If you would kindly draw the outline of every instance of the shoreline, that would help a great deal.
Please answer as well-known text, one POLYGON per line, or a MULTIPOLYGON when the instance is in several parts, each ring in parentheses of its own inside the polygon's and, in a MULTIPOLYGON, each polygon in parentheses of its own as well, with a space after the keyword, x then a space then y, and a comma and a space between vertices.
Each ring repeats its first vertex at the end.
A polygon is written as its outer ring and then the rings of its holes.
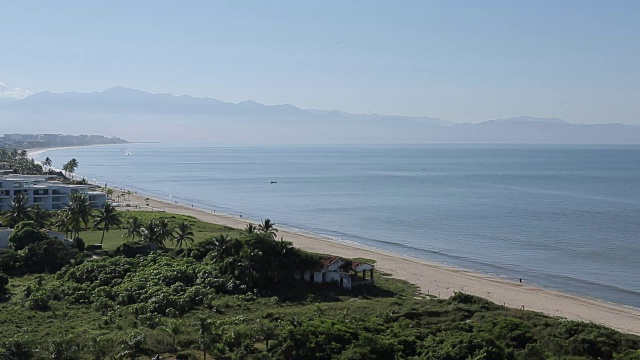
MULTIPOLYGON (((434 263, 406 255, 368 247, 355 243, 344 242, 298 230, 279 227, 276 221, 279 230, 278 235, 293 243, 297 247, 311 252, 326 253, 349 258, 362 257, 376 260, 376 267, 394 277, 407 281, 418 286, 423 293, 445 298, 452 296, 455 290, 483 297, 497 304, 502 304, 509 307, 535 311, 558 317, 602 324, 623 332, 640 335, 640 309, 588 297, 540 287, 495 276, 434 263)), ((229 214, 216 213, 184 204, 156 198, 142 193, 131 193, 129 202, 138 204, 143 207, 147 202, 153 210, 192 216, 203 221, 241 229, 253 221, 229 214)), ((34 157, 53 148, 34 150, 34 157)), ((118 187, 111 187, 117 192, 121 192, 118 187)))
MULTIPOLYGON (((540 312, 552 316, 601 324, 626 333, 640 335, 640 310, 630 307, 600 300, 517 282, 491 275, 456 268, 423 260, 406 255, 368 247, 355 243, 351 244, 287 228, 281 228, 276 224, 279 229, 278 235, 291 242, 297 247, 310 252, 323 253, 349 258, 362 257, 376 260, 376 267, 396 278, 407 281, 418 286, 424 294, 434 295, 440 298, 447 298, 457 291, 479 296, 498 304, 502 304, 509 307, 540 312)), ((193 216, 202 221, 242 229, 249 223, 256 223, 250 220, 221 213, 215 213, 183 204, 155 198, 139 193, 129 194, 131 203, 136 203, 144 207, 147 202, 153 211, 193 216)), ((115 192, 123 192, 115 188, 115 192)))

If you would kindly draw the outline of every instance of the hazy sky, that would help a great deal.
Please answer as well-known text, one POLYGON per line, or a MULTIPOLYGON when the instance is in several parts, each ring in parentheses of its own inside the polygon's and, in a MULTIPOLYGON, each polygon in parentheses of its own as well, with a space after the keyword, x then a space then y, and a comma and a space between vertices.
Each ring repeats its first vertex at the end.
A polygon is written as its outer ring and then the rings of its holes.
POLYGON ((303 108, 338 109, 351 112, 382 113, 438 117, 454 121, 476 121, 525 115, 562 118, 575 123, 618 122, 640 124, 640 1, 450 1, 179 1, 0 1, 0 95, 22 96, 45 90, 91 92, 119 85, 150 91, 208 97, 234 102, 251 99, 268 104, 290 103, 303 108))

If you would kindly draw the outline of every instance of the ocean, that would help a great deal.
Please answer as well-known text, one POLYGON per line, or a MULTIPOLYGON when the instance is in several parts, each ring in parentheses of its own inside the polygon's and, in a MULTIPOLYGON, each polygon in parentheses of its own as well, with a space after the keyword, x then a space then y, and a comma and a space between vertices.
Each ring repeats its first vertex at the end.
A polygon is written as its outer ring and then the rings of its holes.
POLYGON ((281 226, 440 263, 560 290, 640 308, 640 146, 462 145, 240 145, 160 143, 156 144, 126 144, 58 149, 39 154, 38 161, 50 156, 57 168, 73 157, 79 161, 77 173, 91 182, 130 189, 151 196, 259 221, 268 217, 281 226))

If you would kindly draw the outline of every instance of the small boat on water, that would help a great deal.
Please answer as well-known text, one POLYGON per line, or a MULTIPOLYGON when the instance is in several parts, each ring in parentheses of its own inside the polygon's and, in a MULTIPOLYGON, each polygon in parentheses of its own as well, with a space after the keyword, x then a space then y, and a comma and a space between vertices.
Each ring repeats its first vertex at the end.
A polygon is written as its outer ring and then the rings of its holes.
POLYGON ((273 184, 277 184, 277 181, 272 181, 269 183, 273 184))

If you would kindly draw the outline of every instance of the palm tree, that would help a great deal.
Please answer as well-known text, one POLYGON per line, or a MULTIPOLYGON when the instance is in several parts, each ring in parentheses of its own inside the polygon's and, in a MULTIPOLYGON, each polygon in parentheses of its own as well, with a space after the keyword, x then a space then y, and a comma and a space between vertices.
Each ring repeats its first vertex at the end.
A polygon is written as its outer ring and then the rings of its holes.
POLYGON ((215 262, 219 262, 222 257, 227 255, 231 249, 232 241, 229 237, 221 233, 218 237, 214 238, 214 244, 216 253, 215 262))
POLYGON ((87 196, 85 194, 76 192, 71 194, 69 197, 69 204, 67 204, 67 210, 69 213, 69 224, 72 231, 72 238, 78 238, 80 231, 88 226, 90 222, 90 218, 93 212, 87 196))
POLYGON ((245 233, 250 235, 256 233, 258 230, 255 224, 250 223, 248 224, 247 224, 244 230, 245 233))
POLYGON ((278 230, 275 227, 275 223, 273 223, 269 218, 265 218, 258 227, 258 230, 263 233, 267 234, 271 239, 275 239, 277 235, 278 230))
POLYGON ((204 355, 203 360, 206 360, 207 352, 208 348, 212 345, 213 339, 213 321, 209 320, 204 317, 199 317, 196 323, 198 328, 200 349, 202 350, 204 355))
POLYGON ((174 232, 168 220, 163 218, 156 220, 156 225, 159 237, 162 244, 162 247, 164 247, 164 242, 171 239, 173 237, 174 233, 174 232))
POLYGON ((7 212, 3 216, 3 221, 5 225, 12 228, 17 224, 23 221, 31 219, 30 208, 32 207, 28 204, 28 200, 25 195, 21 192, 15 194, 12 200, 10 207, 7 212))
POLYGON ((192 224, 185 222, 181 222, 183 223, 178 224, 173 240, 176 244, 176 248, 182 248, 183 243, 189 243, 193 244, 194 240, 193 238, 194 234, 192 230, 192 224))
POLYGON ((69 221, 70 213, 66 210, 61 210, 59 211, 58 211, 53 223, 54 228, 59 231, 64 232, 67 238, 71 230, 69 221))
POLYGON ((110 188, 105 188, 104 193, 105 191, 105 193, 108 197, 108 198, 112 199, 112 196, 114 192, 114 190, 110 188))
POLYGON ((47 211, 42 208, 41 204, 34 204, 29 211, 30 215, 30 219, 36 223, 39 228, 46 228, 50 222, 51 216, 50 212, 47 211))
POLYGON ((52 164, 52 160, 48 157, 46 157, 44 161, 43 160, 42 165, 46 167, 48 169, 46 170, 51 170, 52 164))
POLYGON ((172 347, 174 351, 177 351, 176 344, 176 337, 184 333, 186 331, 185 330, 181 323, 175 320, 173 320, 169 322, 168 326, 163 326, 161 329, 167 333, 171 336, 172 336, 172 347))
POLYGON ((67 162, 63 167, 63 170, 68 174, 73 174, 77 168, 79 164, 77 160, 74 158, 73 158, 67 162))
POLYGON ((159 247, 164 248, 164 237, 162 233, 157 220, 153 219, 141 228, 141 238, 142 240, 151 244, 155 244, 159 247))
POLYGON ((276 281, 279 281, 281 275, 289 273, 295 269, 298 265, 298 257, 295 249, 292 242, 286 241, 281 237, 280 241, 275 241, 275 251, 278 257, 277 261, 274 261, 273 268, 275 275, 276 281))
POLYGON ((62 169, 65 173, 65 176, 68 177, 69 177, 69 173, 71 172, 69 163, 67 163, 63 165, 62 169))
POLYGON ((127 220, 125 224, 123 238, 129 238, 133 241, 136 236, 142 238, 142 229, 143 225, 140 219, 136 216, 132 216, 127 220))
POLYGON ((97 227, 102 225, 103 229, 101 240, 99 244, 103 244, 104 237, 106 232, 108 232, 111 226, 120 227, 121 223, 120 215, 112 205, 110 202, 105 202, 102 207, 99 211, 95 218, 94 226, 97 227))

